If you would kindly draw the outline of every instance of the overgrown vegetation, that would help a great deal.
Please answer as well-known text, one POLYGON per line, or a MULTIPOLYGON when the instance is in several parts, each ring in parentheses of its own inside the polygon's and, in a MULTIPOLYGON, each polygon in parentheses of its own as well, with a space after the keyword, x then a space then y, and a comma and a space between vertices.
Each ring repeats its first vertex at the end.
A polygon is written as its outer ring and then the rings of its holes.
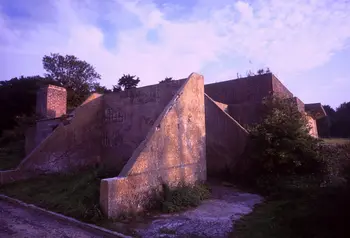
MULTIPOLYGON (((103 215, 100 209, 99 199, 100 191, 100 182, 102 178, 115 177, 119 173, 108 171, 102 168, 92 169, 80 172, 76 174, 62 175, 47 175, 25 181, 16 182, 11 184, 5 185, 0 188, 0 192, 11 197, 16 198, 27 203, 34 204, 43 208, 72 217, 87 222, 92 223, 127 234, 134 236, 138 234, 129 225, 136 221, 143 221, 149 212, 155 213, 162 212, 168 213, 181 211, 188 208, 197 206, 205 199, 209 197, 210 193, 209 188, 203 184, 196 184, 192 186, 180 184, 179 186, 171 189, 167 186, 163 184, 163 192, 159 193, 154 193, 154 197, 150 202, 146 214, 129 214, 112 221, 108 221, 103 215)), ((164 234, 172 231, 163 230, 164 234)))
POLYGON ((307 135, 307 124, 304 116, 296 111, 295 105, 280 98, 270 98, 264 101, 266 111, 265 118, 262 122, 251 129, 251 143, 247 148, 248 162, 244 171, 245 177, 249 182, 250 189, 265 196, 265 202, 257 207, 254 211, 235 224, 235 230, 230 236, 237 238, 248 238, 281 237, 292 238, 315 237, 319 238, 328 237, 350 237, 350 231, 350 180, 350 143, 335 141, 331 143, 321 140, 317 140, 307 135))
POLYGON ((95 223, 103 219, 103 218, 99 205, 99 190, 101 178, 113 177, 117 175, 115 172, 110 172, 100 168, 100 169, 84 171, 74 175, 47 175, 25 181, 17 182, 11 184, 5 185, 0 188, 0 192, 28 203, 34 204, 49 210, 56 212, 88 222, 95 223))
POLYGON ((206 199, 210 196, 210 191, 209 187, 204 184, 197 183, 199 184, 191 185, 181 184, 174 188, 170 188, 165 184, 162 185, 162 193, 155 193, 153 198, 148 206, 150 210, 156 210, 168 213, 176 212, 200 205, 201 202, 206 199))
POLYGON ((241 170, 241 175, 247 179, 251 178, 254 182, 257 177, 273 175, 274 176, 279 176, 297 174, 302 174, 316 172, 321 170, 322 162, 318 148, 319 140, 316 139, 309 135, 310 128, 305 114, 299 112, 297 105, 293 103, 288 99, 276 96, 271 96, 264 99, 263 104, 263 119, 261 123, 250 127, 250 140, 247 147, 245 165, 240 165, 248 170, 241 170))
POLYGON ((0 170, 7 170, 16 168, 19 164, 23 158, 25 154, 24 149, 24 143, 23 139, 18 141, 11 142, 4 145, 0 146, 0 170))
POLYGON ((318 129, 319 135, 323 137, 338 138, 346 138, 350 139, 350 102, 344 102, 334 109, 331 106, 327 105, 323 105, 324 109, 328 116, 319 120, 318 123, 318 129))

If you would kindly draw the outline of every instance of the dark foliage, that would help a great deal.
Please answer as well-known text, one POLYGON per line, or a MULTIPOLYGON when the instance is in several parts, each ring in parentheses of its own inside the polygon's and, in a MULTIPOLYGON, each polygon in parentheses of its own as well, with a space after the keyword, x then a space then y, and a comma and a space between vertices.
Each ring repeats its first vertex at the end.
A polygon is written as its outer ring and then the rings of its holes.
POLYGON ((38 76, 25 77, 21 76, 20 78, 14 78, 8 81, 0 81, 0 110, 2 113, 0 120, 0 136, 4 130, 9 130, 13 128, 18 125, 16 120, 20 117, 27 116, 32 116, 35 114, 36 96, 37 90, 42 86, 49 84, 58 85, 58 83, 52 80, 38 76))
POLYGON ((199 205, 205 199, 209 198, 210 192, 209 188, 204 184, 200 184, 190 185, 180 184, 174 188, 170 188, 165 184, 163 184, 161 193, 154 192, 154 196, 148 205, 148 210, 156 210, 168 213, 177 212, 191 207, 195 207, 199 205))
POLYGON ((264 118, 262 122, 250 128, 250 141, 247 147, 246 153, 248 157, 249 164, 248 168, 252 179, 256 178, 263 175, 272 174, 275 176, 280 175, 285 175, 307 173, 318 170, 321 165, 319 158, 319 154, 317 150, 318 140, 309 135, 309 127, 305 115, 299 112, 296 105, 283 98, 272 96, 264 99, 263 103, 264 107, 264 118))
POLYGON ((318 126, 319 136, 327 138, 327 137, 346 138, 350 138, 350 102, 344 102, 338 107, 337 107, 335 111, 333 108, 328 105, 323 106, 326 112, 327 116, 327 117, 323 118, 318 121, 318 126))
POLYGON ((43 56, 43 68, 47 71, 46 76, 47 77, 59 83, 59 84, 67 89, 68 104, 68 108, 74 108, 82 103, 93 90, 101 76, 96 72, 94 67, 85 61, 81 60, 76 57, 72 55, 67 55, 63 56, 56 53, 49 56, 43 56))
POLYGON ((159 81, 159 83, 167 83, 173 81, 173 78, 171 77, 167 77, 163 80, 159 81))
MULTIPOLYGON (((132 88, 136 88, 140 81, 139 77, 136 77, 136 75, 132 75, 128 74, 126 75, 124 74, 118 81, 118 86, 124 90, 127 90, 132 88)), ((117 86, 113 86, 113 90, 118 90, 118 88, 117 86)))

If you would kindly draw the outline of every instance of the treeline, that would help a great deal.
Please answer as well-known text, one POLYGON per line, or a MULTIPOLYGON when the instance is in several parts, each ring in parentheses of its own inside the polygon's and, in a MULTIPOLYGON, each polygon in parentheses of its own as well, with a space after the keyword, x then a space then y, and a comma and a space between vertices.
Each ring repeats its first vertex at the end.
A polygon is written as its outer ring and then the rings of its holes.
MULTIPOLYGON (((36 119, 35 111, 36 99, 36 93, 39 88, 48 84, 65 87, 67 90, 67 107, 69 111, 80 105, 90 94, 94 92, 101 93, 116 92, 137 87, 140 82, 140 78, 135 75, 125 74, 118 79, 115 85, 110 89, 100 84, 101 76, 92 65, 85 61, 79 59, 72 55, 61 55, 56 53, 43 56, 42 62, 45 73, 43 76, 24 76, 16 77, 6 81, 0 81, 0 110, 2 115, 0 118, 0 138, 5 130, 12 130, 23 123, 27 123, 36 119)), ((172 80, 171 76, 166 78, 160 82, 167 82, 172 80)))
POLYGON ((323 106, 328 116, 323 118, 318 121, 318 132, 320 137, 329 138, 327 137, 336 138, 350 138, 350 102, 345 102, 335 109, 334 109, 328 105, 323 106))

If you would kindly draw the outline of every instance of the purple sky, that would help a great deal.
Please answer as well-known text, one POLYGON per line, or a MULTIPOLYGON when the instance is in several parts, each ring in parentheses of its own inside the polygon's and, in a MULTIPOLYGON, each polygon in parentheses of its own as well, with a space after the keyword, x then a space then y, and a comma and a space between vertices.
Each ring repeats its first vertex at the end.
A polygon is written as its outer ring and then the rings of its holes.
POLYGON ((1 0, 0 5, 0 80, 8 80, 15 76, 43 74, 41 59, 46 54, 53 52, 64 54, 72 54, 94 65, 102 77, 101 84, 110 87, 124 73, 136 74, 140 77, 142 85, 154 84, 168 76, 176 78, 187 77, 192 71, 203 74, 207 83, 235 78, 238 72, 243 75, 249 70, 255 71, 262 67, 269 67, 286 86, 297 96, 306 103, 321 102, 335 107, 345 101, 350 101, 350 2, 346 0, 266 0, 262 1, 204 0, 169 1, 151 0, 134 1, 122 0, 63 0, 59 1, 41 0, 1 0))

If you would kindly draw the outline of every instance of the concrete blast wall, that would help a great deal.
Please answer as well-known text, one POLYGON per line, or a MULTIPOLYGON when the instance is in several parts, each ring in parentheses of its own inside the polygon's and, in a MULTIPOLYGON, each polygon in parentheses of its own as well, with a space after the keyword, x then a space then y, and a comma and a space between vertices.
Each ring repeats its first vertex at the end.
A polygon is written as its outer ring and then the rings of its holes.
POLYGON ((109 167, 121 171, 124 166, 130 158, 135 150, 146 137, 147 134, 161 113, 172 98, 183 84, 186 80, 180 80, 171 82, 158 84, 117 93, 106 94, 104 97, 104 115, 103 120, 104 130, 102 148, 102 155, 104 163, 109 167))
POLYGON ((260 75, 221 82, 210 84, 205 85, 205 93, 209 96, 214 100, 221 103, 230 104, 238 104, 246 102, 259 102, 273 90, 272 83, 272 74, 263 74, 265 75, 260 75))
POLYGON ((227 169, 234 165, 237 160, 239 159, 245 148, 248 137, 248 132, 236 121, 228 114, 220 108, 216 102, 212 100, 209 96, 205 95, 205 106, 206 114, 205 112, 206 130, 206 153, 208 175, 223 175, 227 169))
POLYGON ((150 192, 161 190, 162 183, 166 183, 170 186, 174 186, 181 182, 189 184, 206 179, 205 144, 205 120, 204 97, 204 81, 202 76, 192 73, 184 83, 169 103, 158 117, 148 132, 146 138, 136 149, 118 177, 101 180, 100 193, 100 201, 101 207, 104 212, 109 218, 117 216, 121 213, 126 212, 135 212, 142 211, 150 198, 150 192))
POLYGON ((35 176, 42 173, 50 173, 76 171, 81 168, 91 166, 100 163, 101 141, 101 133, 102 127, 101 122, 102 110, 102 97, 98 94, 93 94, 86 102, 74 111, 74 116, 68 125, 61 124, 31 152, 21 163, 15 170, 5 171, 0 171, 1 180, 1 184, 7 183, 35 176))

